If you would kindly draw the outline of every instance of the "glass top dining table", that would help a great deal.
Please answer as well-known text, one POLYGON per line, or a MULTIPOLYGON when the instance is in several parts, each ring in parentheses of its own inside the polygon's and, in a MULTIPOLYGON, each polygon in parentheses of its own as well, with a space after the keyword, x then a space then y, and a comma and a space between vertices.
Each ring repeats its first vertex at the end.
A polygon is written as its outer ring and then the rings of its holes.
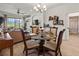
POLYGON ((30 40, 32 40, 39 44, 40 46, 40 44, 44 45, 45 41, 50 41, 50 37, 47 33, 46 35, 46 32, 40 32, 37 34, 33 33, 29 33, 25 36, 28 37, 30 37, 30 40))
POLYGON ((42 46, 44 45, 46 41, 50 41, 50 36, 45 32, 40 32, 37 34, 33 33, 29 33, 28 32, 27 37, 29 36, 31 39, 32 40, 39 44, 39 51, 42 52, 43 52, 44 48, 43 50, 44 47, 42 46))

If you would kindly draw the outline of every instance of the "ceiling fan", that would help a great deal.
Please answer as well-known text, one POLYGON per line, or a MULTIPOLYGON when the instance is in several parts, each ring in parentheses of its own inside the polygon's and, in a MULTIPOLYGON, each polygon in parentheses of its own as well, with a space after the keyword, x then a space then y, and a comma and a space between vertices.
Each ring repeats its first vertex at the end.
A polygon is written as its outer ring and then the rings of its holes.
POLYGON ((21 15, 25 18, 28 18, 32 16, 30 15, 29 15, 26 13, 21 12, 21 10, 19 9, 17 9, 17 14, 20 15, 21 15))

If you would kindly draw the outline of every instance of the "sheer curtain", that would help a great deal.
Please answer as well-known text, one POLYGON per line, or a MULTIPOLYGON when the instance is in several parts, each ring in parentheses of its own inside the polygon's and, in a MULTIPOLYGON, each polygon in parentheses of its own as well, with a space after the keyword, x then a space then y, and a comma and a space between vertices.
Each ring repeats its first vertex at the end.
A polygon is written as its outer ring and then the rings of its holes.
POLYGON ((69 17, 69 29, 70 33, 75 33, 75 34, 79 33, 79 16, 71 16, 73 17, 69 17))

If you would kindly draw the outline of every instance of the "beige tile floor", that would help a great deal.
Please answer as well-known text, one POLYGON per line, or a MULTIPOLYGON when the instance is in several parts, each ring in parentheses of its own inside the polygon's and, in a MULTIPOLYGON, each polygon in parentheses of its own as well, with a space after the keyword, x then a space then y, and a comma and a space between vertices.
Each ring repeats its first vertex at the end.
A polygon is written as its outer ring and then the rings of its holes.
MULTIPOLYGON (((79 56, 79 35, 70 35, 70 36, 69 40, 63 40, 61 48, 62 55, 65 56, 79 56)), ((14 45, 14 56, 24 56, 23 51, 23 43, 19 43, 21 44, 14 45)), ((9 56, 9 48, 5 49, 1 52, 1 55, 5 56, 9 56)), ((37 56, 36 52, 35 54, 31 54, 35 56, 36 55, 37 56)))
POLYGON ((62 46, 62 54, 65 56, 79 56, 79 35, 70 35, 70 36, 69 40, 65 41, 63 41, 62 46))

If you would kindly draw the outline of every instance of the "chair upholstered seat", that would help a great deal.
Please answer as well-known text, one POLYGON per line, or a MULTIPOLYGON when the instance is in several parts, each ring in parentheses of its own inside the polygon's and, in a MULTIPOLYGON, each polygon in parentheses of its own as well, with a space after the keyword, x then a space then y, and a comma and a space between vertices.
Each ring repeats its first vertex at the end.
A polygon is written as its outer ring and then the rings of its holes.
POLYGON ((57 46, 56 42, 51 41, 53 42, 50 41, 46 41, 44 45, 44 47, 48 48, 52 50, 55 50, 56 48, 56 44, 57 46))
MULTIPOLYGON (((33 40, 31 39, 32 40, 27 40, 26 42, 26 39, 25 34, 21 28, 22 37, 23 36, 24 48, 23 53, 25 50, 26 54, 27 57, 28 53, 28 50, 35 49, 37 48, 38 51, 38 48, 39 44, 33 40)), ((30 39, 30 38, 29 37, 29 39, 30 39)))
POLYGON ((39 45, 38 43, 32 40, 28 40, 27 42, 26 40, 27 48, 30 49, 36 47, 40 46, 39 45))
POLYGON ((51 31, 47 33, 50 41, 52 41, 56 42, 57 40, 56 41, 57 37, 57 28, 53 28, 50 30, 54 29, 54 31, 51 31))
POLYGON ((54 37, 50 37, 50 40, 55 40, 56 36, 52 36, 54 37))

